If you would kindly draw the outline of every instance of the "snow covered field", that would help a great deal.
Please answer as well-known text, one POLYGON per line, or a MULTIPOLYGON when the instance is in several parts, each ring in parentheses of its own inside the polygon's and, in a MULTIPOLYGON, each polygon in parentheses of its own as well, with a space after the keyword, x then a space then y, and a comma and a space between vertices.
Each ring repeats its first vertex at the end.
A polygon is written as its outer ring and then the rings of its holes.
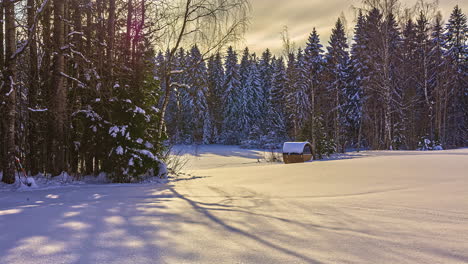
POLYGON ((0 263, 257 263, 468 263, 468 149, 431 152, 383 152, 372 151, 347 154, 331 160, 289 165, 265 163, 262 151, 219 146, 178 147, 187 159, 186 174, 166 185, 145 184, 135 185, 84 185, 26 192, 0 192, 0 263))

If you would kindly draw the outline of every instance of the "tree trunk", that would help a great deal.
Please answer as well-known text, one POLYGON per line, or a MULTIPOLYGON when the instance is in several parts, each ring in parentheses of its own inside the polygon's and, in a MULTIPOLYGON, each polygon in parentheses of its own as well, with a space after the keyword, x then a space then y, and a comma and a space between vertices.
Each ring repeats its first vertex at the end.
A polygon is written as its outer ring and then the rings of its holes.
MULTIPOLYGON (((40 71, 41 79, 40 77, 41 90, 44 95, 43 96, 46 100, 52 97, 53 93, 51 85, 51 76, 50 69, 52 49, 51 32, 51 21, 52 12, 51 5, 47 4, 44 9, 41 18, 42 29, 43 53, 40 71)), ((49 159, 51 151, 52 129, 51 127, 52 123, 50 114, 50 110, 47 114, 47 118, 48 122, 44 122, 40 124, 41 129, 40 130, 46 132, 42 136, 45 144, 42 148, 41 162, 42 166, 41 170, 45 171, 49 171, 52 167, 52 163, 50 159, 49 159)), ((46 106, 50 106, 47 102, 46 106)))
POLYGON ((4 46, 4 8, 2 4, 0 4, 0 70, 3 71, 4 67, 4 51, 5 53, 4 46))
MULTIPOLYGON (((37 108, 38 80, 38 69, 37 48, 35 35, 34 33, 31 37, 29 45, 29 88, 28 97, 29 101, 28 103, 30 108, 37 108)), ((29 168, 32 176, 38 174, 37 157, 37 126, 36 113, 29 111, 29 123, 28 127, 29 129, 28 136, 29 154, 27 158, 29 168)), ((27 19, 29 31, 33 29, 35 16, 36 15, 35 8, 35 0, 28 0, 28 4, 27 19)))
POLYGON ((318 158, 317 153, 316 130, 315 124, 316 118, 316 110, 315 103, 316 105, 315 96, 315 88, 313 84, 312 83, 310 91, 311 90, 310 96, 311 98, 311 106, 310 125, 311 126, 310 130, 313 159, 315 160, 318 158))
MULTIPOLYGON (((0 4, 0 72, 4 72, 4 9, 2 4, 0 4)), ((3 171, 3 163, 4 157, 5 147, 4 149, 5 144, 4 139, 4 119, 1 119, 0 122, 0 171, 3 171)), ((3 102, 4 98, 3 97, 3 93, 0 93, 0 113, 5 111, 4 106, 1 102, 3 102)))
MULTIPOLYGON (((74 45, 78 51, 83 52, 82 37, 81 31, 83 31, 82 24, 82 7, 80 6, 83 0, 71 0, 71 8, 73 12, 73 31, 78 33, 74 34, 72 40, 74 45)), ((71 88, 73 92, 74 97, 70 99, 70 104, 69 108, 73 112, 80 109, 82 100, 81 97, 83 92, 79 90, 80 86, 75 82, 73 82, 71 88)), ((73 151, 70 151, 70 160, 69 160, 71 172, 76 175, 80 167, 79 164, 79 160, 81 145, 79 147, 73 146, 73 151)), ((69 70, 73 77, 79 80, 82 74, 82 65, 77 61, 72 62, 74 63, 69 64, 69 70)), ((74 133, 72 141, 77 142, 81 142, 81 137, 79 133, 74 133)), ((73 119, 72 123, 74 127, 80 127, 80 120, 73 119)))
POLYGON ((16 106, 16 90, 15 88, 16 62, 13 56, 16 51, 16 40, 15 17, 14 2, 10 1, 4 2, 5 18, 5 58, 4 79, 6 91, 5 95, 6 107, 5 105, 6 115, 6 124, 4 138, 5 136, 5 142, 6 156, 3 160, 4 164, 4 173, 2 181, 6 183, 11 184, 15 182, 15 157, 16 153, 15 136, 16 106))
POLYGON ((92 37, 92 30, 93 26, 92 19, 92 7, 91 9, 92 4, 91 0, 87 0, 86 9, 86 28, 85 32, 86 38, 86 44, 87 52, 90 54, 92 54, 92 47, 91 43, 92 37))
POLYGON ((125 58, 126 62, 130 62, 131 45, 131 41, 132 37, 131 34, 132 30, 133 10, 133 4, 132 0, 128 0, 128 7, 126 31, 125 46, 125 58))
MULTIPOLYGON (((105 47, 104 40, 104 34, 105 30, 104 23, 103 4, 103 0, 98 0, 96 1, 97 11, 97 32, 96 36, 98 41, 97 50, 97 70, 98 74, 102 79, 103 75, 104 71, 104 64, 105 60, 104 51, 105 47)), ((105 90, 107 94, 108 89, 105 89, 105 90)))
POLYGON ((65 43, 64 38, 64 0, 54 0, 54 54, 53 77, 52 86, 53 84, 53 91, 51 99, 52 105, 51 110, 53 123, 52 124, 53 131, 52 140, 52 151, 51 155, 52 165, 51 173, 55 176, 66 170, 65 163, 65 130, 64 132, 66 116, 67 94, 64 85, 64 78, 62 74, 64 70, 65 64, 64 54, 62 49, 65 43))
POLYGON ((112 85, 113 77, 113 60, 114 54, 115 22, 115 11, 116 7, 115 4, 115 0, 109 0, 109 8, 108 29, 108 42, 107 49, 108 47, 107 54, 107 61, 109 73, 110 85, 112 85))

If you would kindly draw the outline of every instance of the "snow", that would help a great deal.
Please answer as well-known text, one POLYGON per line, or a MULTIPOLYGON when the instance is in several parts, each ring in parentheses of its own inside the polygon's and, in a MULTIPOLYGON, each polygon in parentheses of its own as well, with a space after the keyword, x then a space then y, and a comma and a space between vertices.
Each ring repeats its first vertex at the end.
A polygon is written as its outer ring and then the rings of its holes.
MULTIPOLYGON (((16 179, 14 184, 10 185, 0 182, 0 203, 1 201, 2 193, 9 192, 35 191, 77 186, 81 186, 89 184, 97 184, 108 183, 107 176, 100 174, 97 178, 92 176, 85 176, 78 179, 75 179, 70 175, 66 173, 62 173, 62 174, 56 177, 52 178, 39 174, 33 177, 29 177, 25 179, 22 175, 20 179, 17 174, 16 179)), ((1 179, 1 172, 0 174, 0 181, 1 179)))
POLYGON ((44 112, 49 110, 47 108, 43 109, 35 109, 28 107, 28 110, 32 112, 44 112))
POLYGON ((74 31, 70 32, 67 36, 69 37, 75 35, 84 35, 84 33, 82 32, 77 31, 74 31))
POLYGON ((144 149, 135 149, 134 151, 148 157, 149 158, 156 161, 160 160, 150 151, 145 149, 144 149))
POLYGON ((145 142, 145 144, 144 144, 146 148, 151 149, 153 148, 153 144, 152 144, 149 142, 145 142))
POLYGON ((110 135, 115 138, 119 133, 123 136, 125 136, 126 131, 128 127, 128 125, 125 125, 121 126, 113 126, 109 128, 109 135, 110 135))
POLYGON ((118 146, 115 151, 117 155, 123 155, 124 151, 122 147, 120 146, 118 146))
POLYGON ((176 146, 175 150, 190 161, 184 173, 167 184, 85 185, 25 192, 17 191, 0 191, 0 259, 2 264, 25 263, 276 263, 468 263, 467 225, 468 221, 468 176, 468 149, 433 151, 369 151, 344 154, 329 160, 295 164, 266 163, 261 160, 263 151, 259 150, 245 150, 232 146, 202 146, 196 147, 176 146))
POLYGON ((305 145, 309 143, 307 142, 285 142, 283 146, 283 153, 289 153, 302 154, 304 150, 305 145))
POLYGON ((145 114, 146 112, 141 108, 137 106, 136 106, 134 110, 132 111, 135 113, 145 114))

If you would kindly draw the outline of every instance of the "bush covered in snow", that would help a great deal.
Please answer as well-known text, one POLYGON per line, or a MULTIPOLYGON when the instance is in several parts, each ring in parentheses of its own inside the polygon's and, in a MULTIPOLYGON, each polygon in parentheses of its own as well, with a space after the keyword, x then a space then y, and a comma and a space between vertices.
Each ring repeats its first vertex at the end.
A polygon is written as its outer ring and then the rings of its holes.
POLYGON ((115 100, 111 103, 113 111, 111 112, 112 120, 108 125, 109 126, 107 139, 111 142, 109 145, 114 146, 108 153, 110 161, 106 170, 110 172, 110 178, 115 182, 130 182, 139 180, 141 176, 150 172, 154 175, 159 175, 160 161, 158 157, 163 147, 156 135, 156 126, 160 117, 159 112, 154 110, 153 106, 157 104, 158 97, 155 91, 154 87, 158 85, 157 81, 152 78, 145 78, 143 85, 136 93, 129 89, 119 87, 115 89, 115 93, 121 98, 139 98, 139 100, 115 100))
POLYGON ((87 109, 76 112, 77 118, 81 118, 81 124, 87 124, 87 127, 77 127, 78 131, 83 131, 83 140, 75 146, 79 152, 93 151, 98 153, 100 159, 99 164, 94 166, 94 171, 85 171, 86 174, 105 172, 112 182, 136 182, 151 176, 160 176, 161 162, 159 158, 164 148, 162 142, 167 138, 158 138, 158 126, 161 114, 157 107, 160 95, 159 82, 154 76, 153 70, 154 66, 152 51, 144 55, 148 59, 135 66, 137 70, 121 73, 119 80, 111 85, 110 91, 106 91, 102 99, 96 100, 87 109), (96 151, 95 142, 100 142, 99 146, 96 151))
POLYGON ((432 140, 432 141, 426 137, 421 137, 420 141, 418 142, 418 146, 417 150, 425 151, 432 150, 443 150, 443 148, 440 143, 440 142, 436 140, 432 140))

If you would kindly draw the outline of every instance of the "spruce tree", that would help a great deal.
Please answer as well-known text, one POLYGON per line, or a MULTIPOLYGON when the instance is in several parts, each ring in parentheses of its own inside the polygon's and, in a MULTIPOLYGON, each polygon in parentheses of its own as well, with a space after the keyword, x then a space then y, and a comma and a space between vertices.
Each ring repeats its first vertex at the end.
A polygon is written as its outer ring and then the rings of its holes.
POLYGON ((363 87, 368 73, 366 65, 367 39, 365 33, 365 17, 360 9, 358 16, 357 23, 354 29, 353 43, 350 51, 351 55, 350 59, 351 75, 350 85, 346 95, 347 101, 346 112, 347 122, 351 131, 348 132, 353 144, 358 150, 361 148, 362 138, 362 127, 364 116, 362 109, 363 102, 365 98, 363 96, 363 87))
POLYGON ((287 137, 286 122, 286 84, 287 84, 285 64, 283 58, 278 58, 280 59, 273 60, 272 65, 273 65, 272 84, 270 93, 269 97, 268 120, 268 130, 273 132, 273 142, 275 139, 282 140, 287 137))
POLYGON ((457 4, 452 12, 445 28, 444 41, 444 46, 446 50, 444 56, 447 60, 447 65, 450 71, 450 76, 449 87, 451 87, 448 92, 453 99, 448 110, 450 119, 447 120, 448 126, 448 130, 452 131, 447 139, 447 144, 452 147, 466 144, 468 125, 468 114, 466 110, 468 107, 468 47, 467 43, 468 39, 468 31, 467 18, 457 4))
POLYGON ((291 139, 295 140, 298 138, 300 130, 296 116, 296 107, 297 109, 295 97, 297 78, 297 71, 296 67, 297 65, 296 61, 296 57, 294 53, 289 53, 288 58, 286 72, 285 97, 285 107, 286 113, 287 127, 288 133, 291 139))
POLYGON ((259 64, 256 58, 255 54, 253 54, 250 59, 248 71, 248 75, 244 93, 246 93, 245 97, 246 101, 248 122, 248 129, 246 132, 248 142, 246 143, 251 147, 257 147, 259 148, 264 147, 263 137, 264 135, 264 131, 262 126, 264 115, 262 112, 264 107, 266 103, 266 99, 261 84, 261 77, 259 68, 259 64))
POLYGON ((306 140, 308 135, 304 133, 305 126, 310 114, 311 105, 307 79, 307 63, 302 49, 299 49, 297 53, 297 58, 295 64, 295 73, 296 81, 294 86, 294 90, 292 94, 294 107, 293 116, 296 121, 296 124, 298 132, 298 139, 306 140))
POLYGON ((188 92, 186 96, 190 97, 186 100, 189 115, 187 117, 187 121, 191 128, 190 133, 193 139, 193 142, 207 144, 211 141, 211 128, 212 124, 207 102, 208 86, 207 72, 206 65, 202 58, 200 51, 196 45, 191 48, 187 66, 187 83, 189 87, 187 87, 188 92))
POLYGON ((239 108, 241 93, 241 86, 237 53, 236 53, 230 45, 227 51, 225 62, 225 85, 224 83, 225 90, 223 98, 224 112, 222 135, 222 141, 226 144, 236 144, 240 143, 240 138, 238 126, 239 126, 239 108))
POLYGON ((272 55, 269 49, 268 49, 263 52, 259 63, 260 85, 262 92, 262 104, 260 110, 263 119, 259 121, 262 127, 267 127, 267 121, 266 117, 268 113, 268 109, 271 107, 270 104, 271 102, 269 100, 272 87, 273 75, 273 68, 272 55))
POLYGON ((405 145, 412 150, 416 148, 418 138, 417 123, 421 116, 419 112, 420 95, 418 92, 418 78, 420 63, 417 51, 418 47, 417 34, 416 27, 412 19, 408 19, 403 30, 403 37, 401 53, 402 58, 402 62, 400 66, 400 82, 403 90, 402 99, 402 107, 406 110, 402 121, 404 124, 404 132, 406 140, 405 145))
POLYGON ((314 158, 321 158, 323 153, 321 150, 325 149, 324 145, 327 140, 325 134, 323 123, 324 108, 326 107, 326 101, 327 97, 323 83, 323 76, 324 64, 323 47, 316 29, 314 28, 308 39, 305 50, 304 59, 305 59, 307 76, 306 77, 308 89, 308 94, 310 98, 310 107, 308 121, 309 125, 307 138, 311 141, 313 149, 314 158))
POLYGON ((347 40, 345 34, 344 27, 340 19, 338 19, 332 32, 326 57, 327 73, 327 86, 326 90, 329 98, 329 108, 325 110, 329 113, 329 119, 331 116, 331 121, 327 121, 329 127, 329 132, 330 136, 333 140, 336 147, 336 151, 340 152, 344 152, 345 148, 345 143, 344 130, 345 126, 344 107, 346 103, 346 90, 348 89, 349 71, 349 58, 347 40))
POLYGON ((240 81, 240 89, 238 107, 238 125, 239 135, 241 139, 245 139, 249 133, 251 126, 253 118, 253 113, 251 112, 252 96, 252 87, 250 87, 249 78, 251 70, 251 66, 252 62, 250 56, 249 49, 245 47, 243 54, 240 65, 239 69, 240 81))
POLYGON ((431 40, 431 49, 429 53, 430 59, 429 71, 430 75, 429 82, 434 94, 434 100, 435 114, 434 121, 435 131, 434 140, 444 148, 446 145, 446 130, 447 124, 446 119, 447 115, 446 114, 448 98, 447 99, 448 91, 447 79, 448 75, 446 74, 448 66, 444 57, 445 50, 444 52, 443 28, 441 14, 437 14, 432 29, 431 40))
POLYGON ((222 130, 223 115, 224 109, 223 101, 224 89, 225 89, 224 85, 225 79, 222 59, 220 53, 216 53, 216 55, 210 58, 208 64, 208 104, 210 111, 210 115, 213 123, 212 126, 212 141, 217 143, 220 141, 220 137, 222 130))

